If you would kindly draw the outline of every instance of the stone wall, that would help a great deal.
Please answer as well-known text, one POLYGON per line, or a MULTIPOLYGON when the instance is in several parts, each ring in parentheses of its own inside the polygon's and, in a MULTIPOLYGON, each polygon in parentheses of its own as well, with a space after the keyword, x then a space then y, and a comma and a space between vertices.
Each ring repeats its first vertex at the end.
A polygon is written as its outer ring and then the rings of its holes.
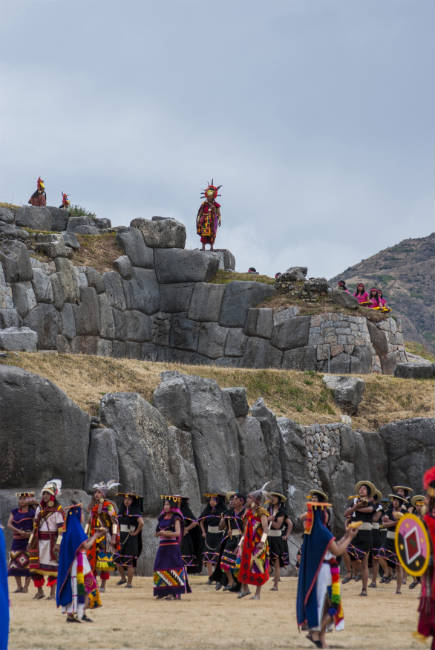
POLYGON ((100 273, 91 267, 76 267, 70 260, 72 248, 79 246, 73 232, 94 232, 97 226, 81 222, 86 218, 66 217, 65 210, 27 207, 17 211, 14 222, 3 221, 5 210, 0 211, 0 349, 48 350, 153 360, 258 368, 269 367, 347 373, 383 372, 392 374, 398 362, 407 361, 400 328, 392 318, 376 324, 346 313, 326 313, 310 316, 300 314, 297 306, 279 310, 256 306, 277 293, 274 287, 263 283, 234 281, 226 285, 212 283, 223 257, 231 264, 231 254, 213 253, 184 249, 186 235, 184 226, 173 219, 135 219, 130 228, 122 227, 117 230, 117 242, 124 253, 115 262, 113 271, 100 273), (32 246, 50 256, 52 261, 42 262, 30 255, 28 233, 17 226, 66 228, 62 233, 31 235, 32 246), (1 224, 14 231, 2 235, 1 224))
POLYGON ((261 398, 249 407, 244 387, 221 389, 214 380, 171 372, 164 372, 150 404, 136 393, 110 393, 102 396, 98 418, 91 418, 54 385, 45 379, 16 367, 0 365, 0 522, 6 524, 9 511, 15 504, 15 491, 22 489, 39 489, 46 480, 57 476, 63 480, 65 506, 73 497, 88 504, 87 492, 95 482, 111 479, 119 480, 122 489, 135 490, 144 495, 146 524, 143 535, 145 549, 139 568, 142 573, 151 573, 155 549, 154 526, 161 504, 159 495, 168 491, 189 495, 193 512, 199 514, 201 507, 201 495, 204 491, 239 489, 246 492, 272 480, 272 488, 288 494, 290 515, 295 523, 296 539, 300 529, 297 517, 304 509, 308 490, 315 484, 327 492, 335 508, 334 528, 339 535, 344 525, 342 513, 357 480, 370 479, 387 495, 392 485, 405 483, 420 491, 423 472, 435 462, 434 418, 419 418, 391 423, 374 432, 354 431, 344 423, 302 426, 287 418, 276 418, 261 398))

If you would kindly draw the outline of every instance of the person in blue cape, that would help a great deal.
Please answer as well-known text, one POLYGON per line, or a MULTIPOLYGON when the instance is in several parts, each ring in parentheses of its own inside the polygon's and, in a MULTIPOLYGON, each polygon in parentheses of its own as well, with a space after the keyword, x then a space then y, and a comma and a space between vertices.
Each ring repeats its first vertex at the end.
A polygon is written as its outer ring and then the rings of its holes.
POLYGON ((81 504, 76 504, 67 508, 66 517, 66 529, 61 542, 59 557, 57 589, 56 594, 56 605, 62 607, 62 612, 67 614, 66 622, 93 622, 86 614, 86 607, 93 608, 101 606, 101 602, 96 580, 92 572, 86 552, 105 531, 98 529, 92 537, 88 538, 82 527, 81 521, 82 517, 81 504))
POLYGON ((8 585, 7 570, 6 549, 4 533, 2 528, 0 525, 0 650, 7 650, 8 646, 9 626, 9 602, 8 585))
POLYGON ((297 600, 297 621, 299 628, 304 627, 310 629, 307 638, 320 648, 326 648, 325 636, 327 629, 334 627, 338 630, 345 628, 341 601, 339 567, 336 557, 341 555, 356 534, 357 528, 347 528, 344 536, 338 543, 326 525, 327 509, 331 507, 331 503, 310 501, 307 505, 307 512, 304 518, 304 537, 301 552, 301 559, 298 577, 297 600))

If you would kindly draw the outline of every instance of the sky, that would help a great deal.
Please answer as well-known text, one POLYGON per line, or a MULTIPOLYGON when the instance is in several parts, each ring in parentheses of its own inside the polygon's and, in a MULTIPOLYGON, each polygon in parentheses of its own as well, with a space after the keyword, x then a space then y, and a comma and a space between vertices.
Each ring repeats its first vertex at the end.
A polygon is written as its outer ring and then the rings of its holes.
POLYGON ((112 225, 128 225, 133 218, 157 216, 175 217, 187 226, 187 248, 199 247, 194 223, 202 191, 211 178, 221 187, 222 223, 215 246, 233 251, 238 272, 252 267, 270 275, 294 265, 308 266, 308 275, 330 277, 404 238, 425 236, 433 231, 434 175, 434 8, 432 0, 331 0, 129 0, 3 0, 0 33, 0 200, 24 205, 35 188, 38 174, 46 181, 48 204, 60 205, 62 191, 69 193, 71 202, 112 220, 112 225))

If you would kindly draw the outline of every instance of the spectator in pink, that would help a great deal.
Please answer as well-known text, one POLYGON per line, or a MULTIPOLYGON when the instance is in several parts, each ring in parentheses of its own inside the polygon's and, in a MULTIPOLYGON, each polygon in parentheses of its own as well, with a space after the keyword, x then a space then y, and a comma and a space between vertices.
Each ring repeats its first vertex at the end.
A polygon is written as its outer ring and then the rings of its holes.
POLYGON ((365 290, 365 287, 363 283, 358 283, 354 296, 358 301, 360 304, 364 304, 368 305, 369 303, 369 298, 368 294, 365 290))
POLYGON ((340 280, 339 282, 338 280, 337 288, 349 294, 350 294, 350 292, 346 286, 346 284, 344 280, 340 280))

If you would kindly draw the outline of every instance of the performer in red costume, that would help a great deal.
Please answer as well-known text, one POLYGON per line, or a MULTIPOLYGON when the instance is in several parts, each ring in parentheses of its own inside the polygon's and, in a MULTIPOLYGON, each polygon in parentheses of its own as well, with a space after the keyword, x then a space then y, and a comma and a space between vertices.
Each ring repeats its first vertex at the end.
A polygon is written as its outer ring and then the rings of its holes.
POLYGON ((213 186, 213 178, 211 182, 201 195, 205 199, 199 208, 196 221, 197 233, 201 237, 202 249, 205 252, 205 245, 210 243, 210 250, 213 251, 218 226, 221 226, 221 218, 220 205, 215 199, 219 196, 218 191, 223 185, 213 186))
POLYGON ((59 207, 59 208, 64 209, 69 209, 70 207, 70 202, 67 194, 62 192, 62 203, 59 207))
MULTIPOLYGON (((421 577, 421 592, 419 608, 418 633, 424 637, 432 637, 431 649, 435 650, 435 573, 432 556, 432 561, 425 573, 421 577)), ((426 494, 426 512, 423 517, 431 541, 432 553, 434 553, 435 545, 435 466, 424 473, 423 483, 426 494)))
POLYGON ((33 193, 28 202, 30 204, 38 207, 42 206, 46 206, 46 198, 45 185, 43 180, 38 176, 37 183, 37 190, 33 193))

